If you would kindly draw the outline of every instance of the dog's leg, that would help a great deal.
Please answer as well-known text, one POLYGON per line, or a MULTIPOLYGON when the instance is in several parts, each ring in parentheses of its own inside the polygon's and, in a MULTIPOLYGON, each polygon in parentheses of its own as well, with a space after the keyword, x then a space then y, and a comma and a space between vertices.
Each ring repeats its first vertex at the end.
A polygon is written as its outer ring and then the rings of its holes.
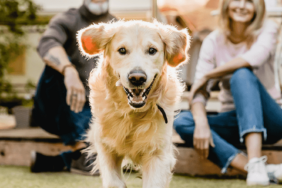
POLYGON ((107 149, 100 144, 96 144, 97 148, 98 156, 98 161, 99 169, 100 171, 103 184, 103 188, 126 188, 126 186, 123 180, 122 179, 121 165, 123 158, 123 157, 118 156, 114 153, 112 152, 108 152, 107 149))
POLYGON ((168 155, 164 154, 161 156, 153 156, 153 157, 143 164, 143 172, 142 176, 143 182, 143 188, 168 188, 171 180, 172 175, 171 171, 175 163, 175 159, 172 154, 167 153, 167 154, 168 155))

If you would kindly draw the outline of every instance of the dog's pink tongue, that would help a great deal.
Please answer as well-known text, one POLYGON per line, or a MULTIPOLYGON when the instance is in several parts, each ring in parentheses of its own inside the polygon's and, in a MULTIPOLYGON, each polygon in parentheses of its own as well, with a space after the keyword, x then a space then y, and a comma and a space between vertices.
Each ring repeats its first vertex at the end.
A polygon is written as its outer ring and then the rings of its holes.
POLYGON ((132 101, 137 102, 142 102, 143 101, 142 96, 138 96, 134 95, 132 99, 132 101))

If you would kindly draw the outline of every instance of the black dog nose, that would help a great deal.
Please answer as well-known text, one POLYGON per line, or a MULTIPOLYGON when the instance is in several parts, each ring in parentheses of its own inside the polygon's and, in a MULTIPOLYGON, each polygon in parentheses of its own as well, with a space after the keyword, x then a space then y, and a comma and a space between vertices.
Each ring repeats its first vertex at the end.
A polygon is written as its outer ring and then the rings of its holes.
POLYGON ((147 77, 144 71, 140 70, 134 70, 130 72, 128 76, 128 78, 131 84, 135 86, 139 86, 143 84, 145 81, 146 83, 147 77))

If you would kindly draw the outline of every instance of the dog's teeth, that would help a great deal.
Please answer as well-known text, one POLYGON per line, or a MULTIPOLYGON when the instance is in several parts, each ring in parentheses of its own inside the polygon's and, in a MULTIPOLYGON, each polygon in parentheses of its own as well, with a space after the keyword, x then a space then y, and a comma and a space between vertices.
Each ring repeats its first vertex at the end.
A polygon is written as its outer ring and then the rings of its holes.
POLYGON ((122 86, 121 81, 119 79, 116 83, 117 88, 118 86, 122 86))
MULTIPOLYGON (((143 86, 141 86, 134 89, 141 89, 139 90, 143 89, 142 90, 139 95, 140 96, 142 97, 142 101, 134 101, 133 98, 135 95, 132 89, 128 89, 123 86, 124 90, 125 91, 127 95, 129 105, 130 103, 133 104, 131 103, 137 104, 141 104, 145 103, 145 101, 147 98, 147 96, 152 88, 153 85, 156 77, 157 76, 156 74, 152 82, 147 89, 143 86)), ((117 81, 116 86, 119 86, 120 83, 121 85, 120 81, 117 81)))

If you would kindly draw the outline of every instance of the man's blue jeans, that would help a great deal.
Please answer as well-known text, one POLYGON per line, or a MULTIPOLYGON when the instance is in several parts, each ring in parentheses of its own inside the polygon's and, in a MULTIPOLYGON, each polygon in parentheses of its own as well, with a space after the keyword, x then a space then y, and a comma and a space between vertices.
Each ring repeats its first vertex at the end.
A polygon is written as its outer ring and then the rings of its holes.
MULTIPOLYGON (((64 83, 64 77, 59 73, 55 70, 47 66, 46 66, 41 76, 40 80, 38 84, 34 102, 34 108, 32 112, 32 116, 37 125, 38 125, 48 132, 60 136, 65 145, 71 145, 78 141, 83 140, 86 133, 86 131, 89 127, 89 123, 92 117, 89 102, 86 102, 84 106, 82 111, 78 113, 71 111, 69 106, 66 103, 66 89, 64 83)), ((70 169, 71 161, 71 151, 67 151, 62 153, 61 155, 68 169, 70 169)))
MULTIPOLYGON (((240 152, 234 145, 244 142, 244 136, 249 133, 256 132, 262 132, 264 143, 271 144, 275 143, 281 139, 282 139, 282 110, 280 107, 268 93, 264 87, 253 73, 252 71, 246 68, 242 68, 235 71, 230 81, 230 85, 236 109, 236 110, 228 112, 220 113, 217 115, 208 115, 208 122, 210 126, 212 135, 214 141, 215 147, 210 147, 209 150, 210 150, 208 158, 210 160, 222 168, 222 173, 226 172, 227 168, 238 153, 240 152)), ((177 132, 189 147, 193 147, 193 137, 195 125, 191 111, 185 111, 180 113, 174 122, 174 127, 177 132)))

